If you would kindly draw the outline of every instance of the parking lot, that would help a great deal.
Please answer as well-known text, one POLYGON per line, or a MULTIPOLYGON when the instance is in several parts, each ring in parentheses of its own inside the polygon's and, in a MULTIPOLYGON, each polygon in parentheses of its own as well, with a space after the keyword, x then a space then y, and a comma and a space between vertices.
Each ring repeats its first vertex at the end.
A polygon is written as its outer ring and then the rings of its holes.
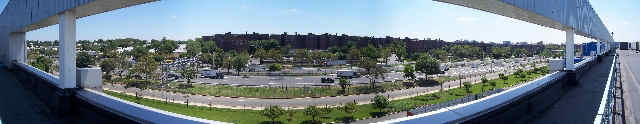
MULTIPOLYGON (((220 79, 198 78, 191 81, 201 84, 214 85, 246 86, 257 87, 298 87, 321 86, 331 86, 339 84, 337 79, 334 83, 322 83, 321 78, 329 78, 336 79, 335 75, 333 76, 249 76, 245 77, 241 76, 235 76, 225 75, 224 79, 220 79)), ((541 61, 540 59, 534 58, 526 58, 516 62, 512 59, 501 60, 502 63, 498 64, 483 63, 481 62, 474 67, 471 66, 470 62, 450 69, 443 74, 437 75, 440 76, 460 77, 465 78, 478 77, 493 72, 499 73, 508 70, 515 71, 515 68, 520 67, 519 64, 528 64, 537 61, 541 61)), ((377 79, 376 82, 390 82, 398 80, 406 80, 403 76, 404 74, 398 70, 396 65, 393 70, 397 70, 385 74, 384 79, 377 79)), ((363 76, 362 77, 349 79, 353 85, 365 85, 369 83, 369 79, 363 76)), ((417 73, 417 77, 424 77, 424 74, 417 73)), ((185 82, 185 79, 181 79, 177 82, 185 82)))

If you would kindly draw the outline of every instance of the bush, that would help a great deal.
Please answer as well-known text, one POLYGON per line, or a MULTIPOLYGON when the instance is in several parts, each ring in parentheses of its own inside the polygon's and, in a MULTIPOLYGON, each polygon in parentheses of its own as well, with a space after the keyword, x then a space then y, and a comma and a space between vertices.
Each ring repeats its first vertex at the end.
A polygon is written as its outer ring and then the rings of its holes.
POLYGON ((281 71, 283 68, 281 64, 275 63, 277 64, 273 64, 269 65, 269 71, 281 71))
POLYGON ((266 117, 270 119, 272 123, 275 123, 275 120, 280 117, 280 116, 285 114, 285 110, 281 108, 278 106, 270 106, 261 111, 261 115, 266 117))
POLYGON ((304 109, 304 114, 308 116, 311 116, 312 118, 312 123, 316 122, 316 117, 317 117, 321 115, 322 115, 322 111, 318 108, 315 106, 309 106, 304 109))
POLYGON ((374 104, 371 104, 376 108, 378 108, 382 113, 382 110, 388 107, 390 103, 388 99, 388 98, 384 97, 386 96, 381 95, 377 95, 370 101, 374 104))
POLYGON ((464 88, 467 94, 470 93, 472 93, 472 89, 471 91, 472 86, 470 82, 465 82, 463 83, 464 87, 464 88))

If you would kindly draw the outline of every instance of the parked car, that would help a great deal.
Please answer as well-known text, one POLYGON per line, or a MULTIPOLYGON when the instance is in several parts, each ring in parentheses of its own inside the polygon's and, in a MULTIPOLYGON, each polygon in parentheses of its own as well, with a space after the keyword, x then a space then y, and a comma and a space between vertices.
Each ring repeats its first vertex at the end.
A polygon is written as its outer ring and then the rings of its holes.
POLYGON ((208 71, 203 71, 203 72, 202 76, 206 78, 215 79, 224 79, 224 74, 220 72, 218 72, 215 70, 206 70, 208 71))
POLYGON ((355 72, 356 71, 351 70, 337 70, 337 75, 338 77, 351 78, 356 78, 360 76, 355 72))
POLYGON ((330 78, 321 78, 321 83, 333 83, 336 81, 334 79, 330 78))

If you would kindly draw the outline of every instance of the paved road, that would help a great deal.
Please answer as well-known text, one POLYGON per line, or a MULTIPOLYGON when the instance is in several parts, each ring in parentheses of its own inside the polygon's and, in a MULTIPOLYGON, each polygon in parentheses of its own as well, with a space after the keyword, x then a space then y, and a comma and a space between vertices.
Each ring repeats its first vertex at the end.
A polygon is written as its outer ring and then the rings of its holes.
MULTIPOLYGON (((182 103, 189 100, 191 104, 206 106, 210 103, 215 107, 223 108, 246 109, 261 109, 265 106, 276 105, 288 108, 299 109, 309 105, 322 105, 337 106, 349 102, 356 101, 360 104, 365 104, 369 102, 371 98, 375 96, 375 94, 364 94, 360 95, 344 96, 320 98, 308 98, 286 99, 266 99, 244 98, 215 97, 209 96, 190 95, 162 92, 164 91, 146 90, 140 90, 136 88, 130 88, 126 89, 120 85, 104 85, 105 89, 116 91, 126 91, 129 95, 134 95, 137 93, 142 96, 149 98, 161 100, 165 100, 182 103)), ((430 87, 421 87, 409 89, 392 91, 381 94, 393 99, 399 99, 406 98, 418 95, 421 95, 439 90, 439 86, 434 86, 430 87)), ((447 88, 451 87, 452 88, 458 87, 460 81, 453 81, 445 83, 444 87, 447 88)), ((479 82, 481 77, 476 77, 465 79, 462 81, 479 82)), ((498 77, 497 73, 487 75, 487 78, 494 79, 498 77)), ((514 72, 510 70, 509 73, 514 72)))
POLYGON ((596 114, 601 101, 610 68, 612 63, 613 57, 605 57, 601 63, 594 66, 583 76, 579 80, 578 86, 566 88, 565 94, 562 94, 561 98, 546 111, 533 118, 533 121, 521 122, 522 123, 558 124, 580 124, 593 123, 593 120, 596 114))
MULTIPOLYGON (((210 83, 210 85, 221 85, 219 84, 233 85, 264 86, 265 87, 272 86, 298 87, 321 86, 329 85, 330 86, 337 85, 337 80, 333 83, 321 83, 321 78, 324 78, 328 76, 251 76, 248 78, 242 78, 242 76, 225 76, 225 79, 220 79, 198 78, 194 80, 194 82, 205 83, 210 83)), ((390 82, 396 80, 405 80, 403 73, 397 72, 394 72, 385 74, 385 79, 380 79, 376 81, 386 81, 390 82)), ((356 78, 350 79, 352 83, 357 84, 368 84, 369 80, 365 77, 356 78)))
POLYGON ((640 123, 640 66, 639 61, 640 63, 640 53, 636 53, 631 51, 624 50, 626 51, 619 51, 620 60, 621 64, 620 70, 622 75, 622 82, 624 106, 624 116, 627 123, 632 124, 640 123))

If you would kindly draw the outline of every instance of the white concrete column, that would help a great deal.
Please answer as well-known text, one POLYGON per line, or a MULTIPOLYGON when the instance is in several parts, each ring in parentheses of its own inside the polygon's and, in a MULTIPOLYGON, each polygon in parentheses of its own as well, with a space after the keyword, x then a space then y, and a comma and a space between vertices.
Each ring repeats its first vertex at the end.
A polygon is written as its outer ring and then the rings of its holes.
POLYGON ((76 18, 74 10, 69 10, 59 14, 59 47, 60 63, 59 68, 60 76, 59 84, 58 86, 62 88, 76 88, 76 18))
POLYGON ((565 70, 575 70, 574 63, 574 53, 575 55, 574 46, 574 33, 573 29, 567 29, 566 32, 566 41, 565 56, 566 60, 565 66, 565 70))
POLYGON ((18 62, 22 62, 22 63, 26 62, 26 45, 25 32, 14 32, 9 34, 8 50, 9 54, 8 53, 9 61, 9 65, 14 61, 18 62))
POLYGON ((596 56, 599 55, 600 55, 601 51, 600 49, 602 48, 600 48, 601 42, 600 40, 595 41, 597 42, 596 56))
POLYGON ((11 60, 13 61, 14 60, 20 62, 25 62, 26 58, 25 50, 26 46, 25 33, 23 32, 13 32, 15 33, 10 33, 10 42, 11 46, 10 47, 12 56, 11 60))

